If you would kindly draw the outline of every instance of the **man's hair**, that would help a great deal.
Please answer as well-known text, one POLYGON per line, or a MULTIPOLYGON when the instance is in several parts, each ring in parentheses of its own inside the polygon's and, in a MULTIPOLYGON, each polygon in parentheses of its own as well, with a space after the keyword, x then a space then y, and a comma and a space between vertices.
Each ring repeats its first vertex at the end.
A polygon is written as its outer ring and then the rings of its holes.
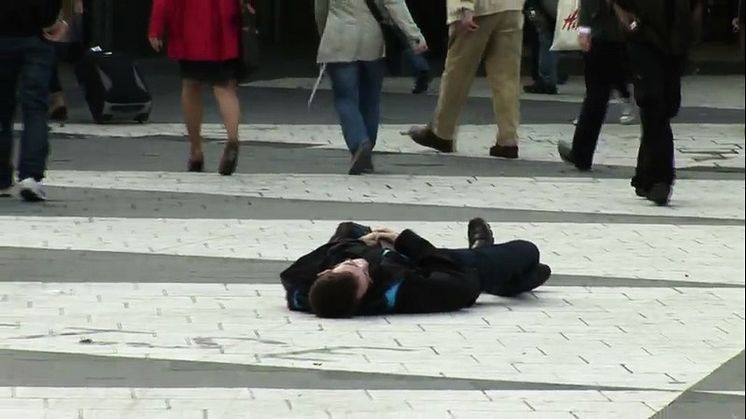
POLYGON ((359 286, 359 282, 355 275, 349 272, 333 272, 329 271, 318 277, 310 289, 309 294, 309 302, 313 313, 318 316, 324 318, 345 318, 352 317, 356 312, 359 302, 356 296, 359 286))

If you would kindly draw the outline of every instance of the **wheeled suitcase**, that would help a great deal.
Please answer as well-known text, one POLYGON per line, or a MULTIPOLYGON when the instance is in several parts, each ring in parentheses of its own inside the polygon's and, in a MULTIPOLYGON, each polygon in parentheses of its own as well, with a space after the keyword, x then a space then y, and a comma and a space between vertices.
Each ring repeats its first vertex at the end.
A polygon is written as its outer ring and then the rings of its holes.
POLYGON ((135 121, 143 123, 149 119, 152 107, 152 98, 143 78, 133 61, 127 56, 97 49, 88 50, 76 67, 76 75, 83 92, 91 113, 96 123, 135 121))

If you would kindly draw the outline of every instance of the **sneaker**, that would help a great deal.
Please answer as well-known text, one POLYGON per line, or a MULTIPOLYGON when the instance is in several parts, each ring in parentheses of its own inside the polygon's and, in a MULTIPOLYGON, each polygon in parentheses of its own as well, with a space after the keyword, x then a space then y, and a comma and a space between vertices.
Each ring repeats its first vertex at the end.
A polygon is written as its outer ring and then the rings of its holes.
POLYGON ((622 104, 622 114, 619 121, 621 125, 631 125, 637 122, 636 113, 636 107, 632 104, 630 100, 624 100, 622 104))
POLYGON ((40 182, 32 178, 25 178, 19 182, 18 186, 19 190, 19 194, 23 200, 30 202, 36 202, 45 201, 47 198, 42 186, 40 182))

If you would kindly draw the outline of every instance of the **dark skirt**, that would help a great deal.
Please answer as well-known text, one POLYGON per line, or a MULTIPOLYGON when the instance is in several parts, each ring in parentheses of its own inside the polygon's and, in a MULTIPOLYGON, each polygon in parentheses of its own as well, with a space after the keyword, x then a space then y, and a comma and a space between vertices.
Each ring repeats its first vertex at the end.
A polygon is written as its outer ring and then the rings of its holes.
POLYGON ((238 79, 239 65, 237 60, 221 61, 199 61, 179 60, 180 70, 181 79, 186 79, 193 80, 214 85, 223 85, 238 79))

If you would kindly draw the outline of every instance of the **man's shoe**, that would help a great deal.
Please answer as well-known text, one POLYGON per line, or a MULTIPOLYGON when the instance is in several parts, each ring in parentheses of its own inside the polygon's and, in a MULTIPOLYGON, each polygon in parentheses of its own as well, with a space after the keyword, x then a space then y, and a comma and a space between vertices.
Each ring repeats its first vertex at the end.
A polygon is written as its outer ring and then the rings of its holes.
POLYGON ((412 91, 413 94, 420 94, 425 93, 429 90, 429 85, 432 79, 430 72, 420 72, 416 78, 415 85, 412 91))
POLYGON ((468 222, 467 232, 468 244, 470 249, 474 249, 482 247, 489 246, 494 244, 494 237, 491 229, 488 223, 483 218, 474 218, 468 222))
POLYGON ((543 83, 536 83, 532 85, 523 86, 525 87, 523 89, 525 93, 534 94, 539 94, 556 95, 558 94, 558 90, 556 86, 550 86, 543 83))
POLYGON ((669 203, 672 190, 671 185, 663 182, 659 182, 652 185, 652 186, 648 192, 646 198, 650 201, 654 202, 657 206, 665 206, 669 203))
POLYGON ((412 127, 406 134, 416 143, 425 147, 431 148, 443 153, 453 153, 455 150, 453 141, 444 139, 437 136, 429 126, 423 127, 412 127))
POLYGON ((519 293, 529 292, 545 284, 551 276, 551 268, 545 264, 539 263, 532 273, 529 275, 527 279, 520 283, 518 290, 519 293))
POLYGON ((572 145, 566 141, 560 140, 557 145, 557 150, 561 160, 569 164, 575 165, 575 161, 574 159, 572 145))
POLYGON ((495 157, 510 159, 518 159, 518 146, 507 146, 495 145, 489 149, 489 155, 495 157))
POLYGON ((40 182, 32 178, 26 178, 22 180, 18 183, 19 190, 19 194, 24 201, 31 202, 36 202, 45 201, 47 198, 42 186, 40 182))
POLYGON ((372 162, 372 145, 366 141, 361 143, 357 150, 352 159, 351 166, 348 173, 350 175, 360 175, 366 171, 371 169, 373 165, 372 162))

